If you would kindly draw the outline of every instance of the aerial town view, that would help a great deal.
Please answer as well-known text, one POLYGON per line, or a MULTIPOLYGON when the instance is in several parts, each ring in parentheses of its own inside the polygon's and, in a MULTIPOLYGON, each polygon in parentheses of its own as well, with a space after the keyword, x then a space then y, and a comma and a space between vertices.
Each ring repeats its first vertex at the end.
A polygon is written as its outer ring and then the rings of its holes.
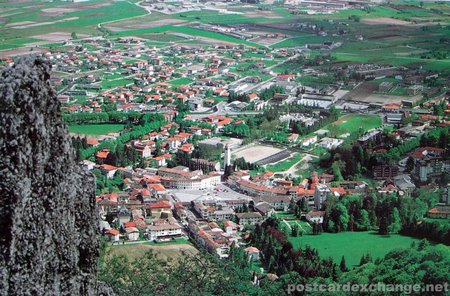
POLYGON ((450 292, 450 1, 386 0, 125 0, 1 0, 0 5, 0 191, 2 195, 0 210, 0 295, 446 295, 450 292))

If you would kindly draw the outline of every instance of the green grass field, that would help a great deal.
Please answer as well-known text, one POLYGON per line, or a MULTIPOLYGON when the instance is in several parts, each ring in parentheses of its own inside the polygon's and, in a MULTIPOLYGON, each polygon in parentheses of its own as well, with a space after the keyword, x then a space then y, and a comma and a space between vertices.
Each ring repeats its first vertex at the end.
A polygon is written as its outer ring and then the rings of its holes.
POLYGON ((323 233, 319 235, 307 235, 296 237, 290 237, 289 241, 293 244, 294 248, 305 248, 307 244, 318 250, 319 254, 322 258, 331 257, 338 265, 343 255, 345 257, 347 268, 359 264, 360 258, 365 254, 369 253, 373 259, 380 258, 387 254, 390 251, 399 248, 408 248, 414 242, 420 241, 414 238, 398 235, 381 236, 373 232, 343 232, 341 233, 323 233))
POLYGON ((144 256, 146 252, 153 251, 159 258, 166 259, 170 258, 176 260, 182 256, 183 252, 195 254, 199 251, 186 239, 176 239, 176 240, 168 242, 161 243, 145 242, 129 243, 124 245, 120 245, 109 246, 107 256, 116 255, 127 255, 129 259, 133 260, 144 256))
POLYGON ((337 38, 326 36, 320 36, 311 34, 307 34, 307 35, 288 38, 280 42, 271 45, 272 48, 277 48, 292 47, 303 46, 307 44, 313 44, 322 43, 326 41, 333 41, 337 40, 337 38))
POLYGON ((251 46, 259 47, 259 45, 255 43, 224 34, 199 29, 185 26, 164 25, 164 26, 155 27, 151 28, 139 29, 124 31, 120 32, 116 32, 112 34, 113 37, 136 36, 145 36, 146 34, 153 33, 176 32, 181 33, 195 37, 196 36, 201 37, 239 44, 243 44, 251 46))
POLYGON ((135 82, 131 79, 125 78, 120 78, 122 79, 110 80, 106 80, 102 81, 102 88, 105 89, 113 88, 118 87, 122 87, 135 82))
MULTIPOLYGON (((354 135, 358 132, 364 132, 382 126, 381 118, 377 115, 346 115, 338 120, 322 128, 329 131, 329 135, 333 137, 338 137, 344 134, 349 133, 350 135, 354 135)), ((353 137, 349 137, 350 140, 353 137)))
POLYGON ((274 16, 270 18, 262 17, 249 17, 244 14, 237 12, 233 14, 221 14, 216 11, 212 10, 204 10, 200 11, 193 11, 180 13, 175 16, 181 20, 196 21, 206 23, 222 24, 227 25, 234 24, 257 23, 277 22, 286 21, 291 19, 295 19, 295 17, 289 13, 285 14, 278 10, 274 11, 274 16))
POLYGON ((64 32, 69 33, 74 32, 93 35, 102 35, 96 28, 97 24, 135 17, 145 15, 146 11, 142 8, 128 1, 92 0, 91 1, 74 4, 63 1, 45 2, 47 1, 31 1, 28 3, 0 3, 0 9, 8 9, 5 17, 0 11, 0 16, 5 24, 12 24, 27 21, 36 22, 36 26, 32 26, 21 28, 10 27, 0 24, 0 50, 20 47, 27 43, 40 41, 29 36, 40 35, 53 32, 64 32), (69 9, 62 13, 51 13, 45 11, 48 9, 57 9, 61 8, 65 9, 68 4, 75 6, 73 10, 69 9))
POLYGON ((274 172, 280 172, 288 170, 299 161, 302 157, 302 155, 298 153, 295 153, 294 155, 286 160, 278 162, 278 163, 271 165, 269 165, 265 168, 269 171, 274 172))
POLYGON ((122 124, 80 124, 78 125, 70 125, 69 128, 69 132, 80 134, 95 135, 105 135, 109 133, 113 133, 118 132, 124 129, 124 125, 122 124))
POLYGON ((192 82, 193 80, 189 78, 185 77, 181 77, 183 78, 180 78, 168 81, 168 83, 173 85, 176 86, 181 86, 186 85, 192 82))

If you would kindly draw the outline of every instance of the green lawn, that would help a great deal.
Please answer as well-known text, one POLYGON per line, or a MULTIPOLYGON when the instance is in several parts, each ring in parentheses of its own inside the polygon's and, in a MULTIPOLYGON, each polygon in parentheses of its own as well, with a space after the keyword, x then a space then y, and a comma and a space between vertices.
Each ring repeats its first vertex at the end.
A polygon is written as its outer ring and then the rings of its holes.
POLYGON ((118 132, 124 129, 124 125, 122 124, 79 124, 77 125, 70 125, 69 128, 69 132, 80 134, 97 135, 105 135, 109 133, 113 133, 118 132))
POLYGON ((295 19, 295 17, 289 14, 285 15, 279 15, 273 18, 259 17, 249 17, 244 14, 234 13, 236 14, 221 14, 216 11, 212 10, 202 10, 200 11, 196 11, 184 12, 176 15, 176 19, 177 18, 181 20, 194 21, 205 23, 224 24, 224 25, 231 24, 257 23, 261 23, 276 22, 285 21, 291 19, 295 19))
POLYGON ((290 237, 289 241, 293 244, 294 248, 305 248, 307 244, 318 250, 319 254, 322 258, 331 257, 338 265, 342 256, 344 256, 348 267, 359 264, 360 258, 365 254, 370 253, 373 259, 380 258, 387 254, 391 250, 399 248, 408 248, 412 242, 418 242, 419 240, 414 238, 398 235, 381 236, 373 232, 343 232, 338 234, 330 233, 323 233, 319 235, 307 235, 296 237, 290 237))
POLYGON ((102 88, 105 89, 113 88, 118 87, 123 87, 129 84, 135 83, 134 82, 134 80, 126 78, 119 78, 121 79, 109 80, 104 80, 102 83, 102 88))
POLYGON ((337 38, 330 36, 320 36, 311 34, 307 34, 307 35, 296 37, 289 38, 274 44, 270 46, 273 48, 277 48, 292 47, 303 46, 307 44, 320 44, 326 41, 334 41, 338 40, 337 38))
POLYGON ((4 42, 1 42, 0 45, 0 50, 7 49, 16 48, 24 46, 29 43, 38 42, 43 40, 41 40, 33 38, 16 38, 14 39, 10 39, 4 42))
POLYGON ((366 130, 368 130, 381 126, 381 119, 380 117, 376 115, 372 116, 368 115, 349 115, 343 118, 345 122, 338 123, 340 127, 347 132, 351 133, 356 131, 360 128, 358 127, 362 127, 366 130))
POLYGON ((293 220, 297 219, 293 213, 289 212, 276 212, 274 213, 274 217, 275 217, 279 219, 293 220))
POLYGON ((174 80, 168 81, 168 83, 173 85, 176 86, 181 86, 186 85, 192 82, 193 80, 189 78, 185 77, 181 78, 175 79, 174 80))
POLYGON ((338 137, 345 134, 349 133, 350 135, 348 138, 344 139, 346 142, 350 142, 355 139, 358 135, 358 133, 363 133, 375 128, 380 127, 382 123, 380 116, 376 115, 347 115, 342 117, 337 121, 325 126, 326 127, 321 128, 329 131, 328 136, 333 137, 338 137))
POLYGON ((191 242, 182 238, 177 239, 162 243, 157 243, 146 241, 142 241, 134 243, 128 243, 124 245, 119 244, 119 245, 110 246, 109 244, 107 256, 116 255, 125 255, 132 260, 140 258, 150 251, 154 252, 158 257, 163 259, 170 258, 177 260, 183 256, 183 252, 186 252, 194 254, 198 252, 191 242))
POLYGON ((222 41, 248 45, 251 46, 260 47, 258 44, 241 39, 228 35, 215 32, 207 31, 191 27, 183 26, 164 25, 164 26, 155 27, 142 29, 138 29, 119 32, 113 32, 112 36, 122 37, 123 36, 140 36, 144 35, 151 33, 176 32, 185 34, 193 36, 194 39, 195 36, 208 38, 222 41))
POLYGON ((280 172, 285 171, 289 169, 295 164, 302 158, 302 155, 298 153, 295 153, 294 155, 286 160, 279 162, 273 165, 269 165, 265 168, 269 171, 274 172, 280 172))

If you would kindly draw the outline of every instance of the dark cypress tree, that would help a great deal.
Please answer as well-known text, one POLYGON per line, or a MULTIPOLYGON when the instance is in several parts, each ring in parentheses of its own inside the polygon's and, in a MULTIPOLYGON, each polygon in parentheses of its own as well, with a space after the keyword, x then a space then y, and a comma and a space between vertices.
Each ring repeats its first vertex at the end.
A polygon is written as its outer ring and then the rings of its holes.
POLYGON ((340 262, 340 266, 339 266, 341 271, 344 272, 346 272, 348 270, 346 266, 345 258, 343 255, 340 262))

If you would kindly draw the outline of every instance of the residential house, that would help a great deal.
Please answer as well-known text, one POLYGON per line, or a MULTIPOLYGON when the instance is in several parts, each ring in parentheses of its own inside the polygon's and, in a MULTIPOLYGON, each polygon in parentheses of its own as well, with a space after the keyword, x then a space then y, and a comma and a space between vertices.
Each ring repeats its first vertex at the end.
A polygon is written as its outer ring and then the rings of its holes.
POLYGON ((106 176, 109 180, 110 179, 114 177, 114 175, 118 169, 117 167, 111 165, 105 164, 103 164, 99 166, 99 168, 102 174, 106 176))
POLYGON ((308 137, 302 140, 302 146, 307 147, 311 146, 310 145, 314 144, 318 141, 318 137, 316 136, 311 136, 309 137, 308 137))
POLYGON ((264 221, 264 217, 258 212, 247 212, 243 213, 236 213, 235 216, 237 217, 239 225, 254 225, 263 221, 264 221))
POLYGON ((260 257, 260 250, 255 247, 250 246, 250 247, 245 248, 244 250, 248 257, 249 261, 259 261, 260 257))
POLYGON ((158 220, 151 225, 147 226, 147 236, 149 240, 171 239, 174 238, 182 236, 183 232, 182 231, 183 227, 179 224, 173 221, 167 222, 169 221, 161 223, 158 220))
POLYGON ((120 238, 120 231, 115 229, 112 229, 105 231, 105 233, 104 233, 110 242, 119 242, 120 238))
POLYGON ((110 151, 109 149, 102 149, 96 153, 96 162, 100 164, 103 164, 106 160, 110 151))
POLYGON ((450 171, 450 161, 443 159, 444 149, 433 147, 420 147, 415 150, 411 154, 411 156, 414 160, 415 165, 412 173, 413 177, 422 182, 426 182, 431 178, 438 177, 443 174, 450 171))
POLYGON ((381 164, 380 164, 373 167, 373 178, 376 180, 384 180, 388 178, 392 178, 398 175, 399 171, 399 167, 395 165, 381 164))
POLYGON ((129 241, 135 241, 139 240, 139 230, 135 227, 128 227, 124 229, 127 235, 129 241))
POLYGON ((306 214, 306 220, 311 223, 314 224, 322 224, 325 213, 324 211, 312 210, 306 214))
POLYGON ((151 204, 147 205, 147 211, 150 217, 159 219, 162 218, 168 218, 172 217, 172 207, 169 201, 161 200, 161 201, 151 204))
POLYGON ((314 204, 316 208, 317 209, 321 209, 324 202, 331 193, 331 191, 329 187, 327 185, 323 184, 317 184, 315 188, 314 197, 314 204))
POLYGON ((254 205, 254 209, 262 215, 262 216, 267 217, 271 217, 275 210, 273 206, 266 202, 260 202, 254 205))
MULTIPOLYGON (((284 194, 276 195, 272 195, 266 196, 266 195, 254 197, 253 199, 254 205, 257 205, 263 202, 264 202, 271 206, 274 210, 281 211, 287 211, 290 205, 291 199, 291 197, 287 195, 288 191, 280 188, 280 194, 281 192, 284 194)), ((278 190, 278 187, 274 189, 278 190)))

